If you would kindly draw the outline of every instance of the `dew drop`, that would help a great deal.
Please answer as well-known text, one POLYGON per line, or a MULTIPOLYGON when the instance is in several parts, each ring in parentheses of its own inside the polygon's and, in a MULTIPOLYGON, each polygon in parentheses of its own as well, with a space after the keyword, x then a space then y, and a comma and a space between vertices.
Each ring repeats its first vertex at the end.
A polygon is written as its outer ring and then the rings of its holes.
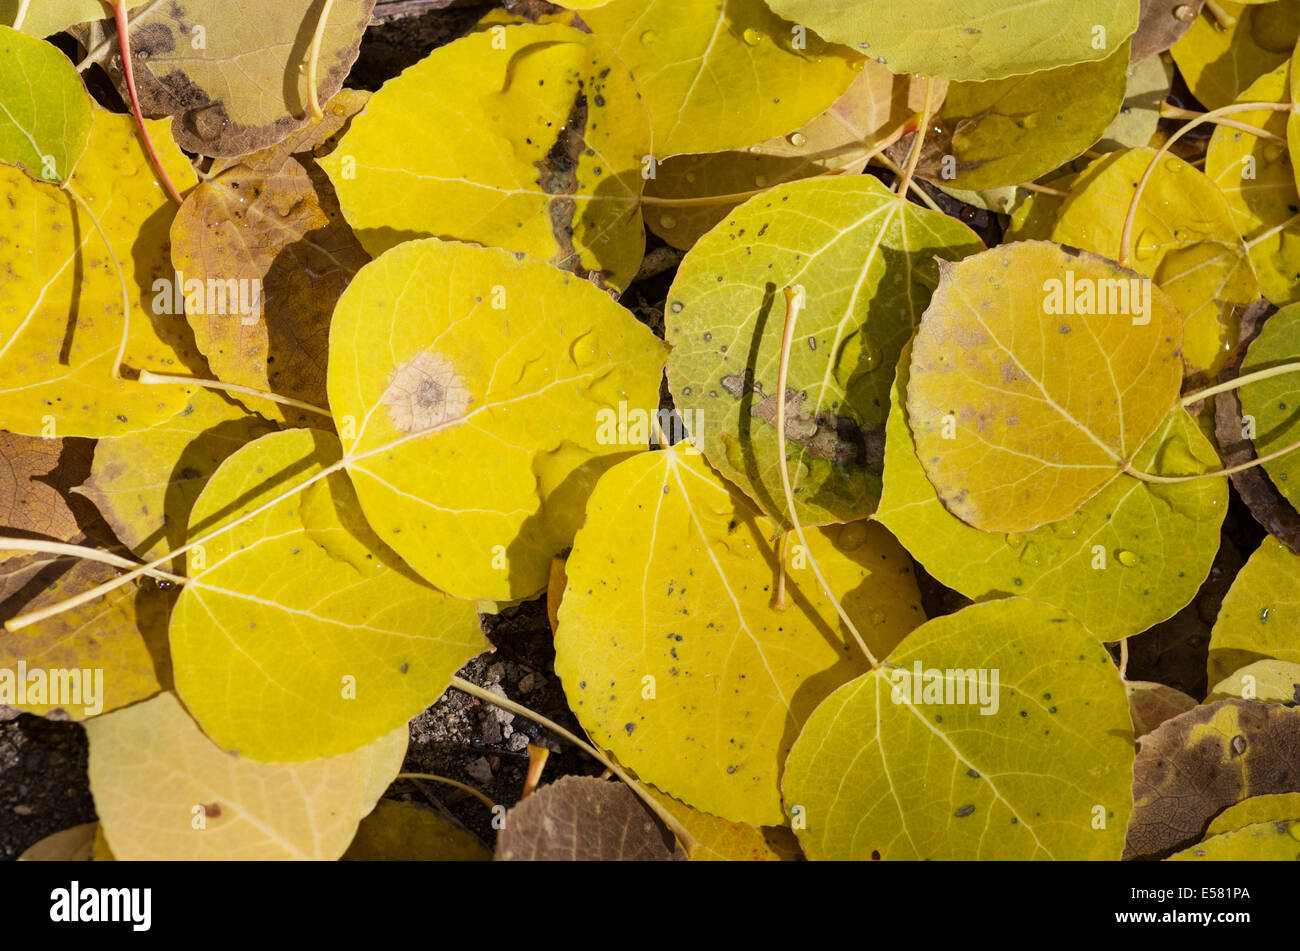
POLYGON ((599 354, 598 340, 594 331, 587 331, 574 340, 569 349, 570 356, 576 366, 582 368, 590 365, 595 361, 599 354))
POLYGON ((1148 230, 1144 230, 1139 236, 1136 245, 1134 253, 1138 259, 1148 259, 1154 255, 1158 249, 1159 245, 1153 233, 1148 230))
POLYGON ((751 47, 759 45, 764 40, 764 34, 759 31, 752 28, 748 28, 742 33, 744 42, 751 47))
POLYGON ((1138 557, 1134 552, 1127 550, 1121 550, 1117 553, 1116 557, 1120 564, 1127 567, 1134 567, 1138 562, 1138 557))
POLYGON ((807 144, 808 140, 806 135, 800 132, 794 132, 789 136, 788 140, 791 145, 797 148, 802 148, 807 144))
POLYGON ((1184 23, 1192 23, 1196 17, 1196 11, 1190 6, 1184 4, 1177 7, 1173 10, 1174 17, 1184 23))
POLYGON ((642 44, 647 46, 652 45, 657 41, 658 35, 656 31, 652 30, 647 30, 640 34, 639 40, 642 44))
POLYGON ((665 214, 660 216, 659 224, 661 228, 668 230, 675 228, 677 223, 676 219, 670 215, 665 214))

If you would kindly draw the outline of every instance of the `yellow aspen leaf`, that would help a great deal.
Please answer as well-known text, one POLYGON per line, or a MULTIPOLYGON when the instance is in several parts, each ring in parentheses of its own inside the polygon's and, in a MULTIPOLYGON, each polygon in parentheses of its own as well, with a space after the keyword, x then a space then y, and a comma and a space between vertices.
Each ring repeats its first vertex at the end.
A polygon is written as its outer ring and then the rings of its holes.
POLYGON ((631 69, 653 118, 655 153, 660 159, 680 153, 717 151, 747 146, 793 131, 826 109, 849 87, 862 63, 861 54, 826 41, 775 14, 760 0, 615 0, 581 17, 594 33, 610 44, 631 69))
MULTIPOLYGON (((150 289, 173 278, 167 237, 174 207, 155 177, 130 117, 95 109, 89 148, 96 160, 81 164, 70 181, 109 237, 111 248, 106 247, 90 217, 72 197, 55 185, 36 182, 17 169, 0 166, 0 201, 8 205, 0 236, 0 429, 40 436, 52 424, 60 436, 112 436, 141 430, 173 416, 183 408, 191 390, 181 386, 139 384, 125 371, 121 380, 112 378, 122 334, 122 286, 109 250, 124 270, 130 304, 130 333, 124 363, 129 370, 176 374, 200 366, 183 314, 153 314, 150 289)), ((168 139, 166 121, 148 124, 172 179, 183 191, 197 181, 189 161, 168 139)))
MULTIPOLYGON (((1210 571, 1220 544, 1220 528, 1228 506, 1228 488, 1225 479, 1205 479, 1162 485, 1127 477, 1117 478, 1066 518, 1026 531, 1007 533, 979 531, 945 508, 917 457, 904 404, 910 373, 910 346, 901 357, 886 434, 883 491, 877 516, 933 577, 969 597, 980 602, 1012 594, 1050 603, 1072 614, 1101 640, 1109 641, 1146 631, 1190 602, 1210 571)), ((1178 408, 1168 415, 1134 460, 1139 469, 1169 476, 1215 471, 1220 467, 1214 448, 1185 410, 1178 408)))
POLYGON ((1209 110, 1229 105, 1256 79, 1288 60, 1300 34, 1300 1, 1281 0, 1260 5, 1224 0, 1218 0, 1218 6, 1233 22, 1226 26, 1207 8, 1203 8, 1188 32, 1169 50, 1195 98, 1209 110))
POLYGON ((651 152, 650 120, 624 64, 597 38, 563 25, 521 25, 471 34, 440 48, 378 91, 331 155, 320 161, 337 190, 342 209, 364 247, 375 256, 403 241, 424 236, 454 238, 521 251, 621 290, 634 277, 645 246, 639 206, 644 161, 651 152))
POLYGON ((209 389, 197 389, 181 412, 168 420, 132 434, 97 440, 89 479, 75 491, 92 501, 122 543, 142 559, 155 559, 185 543, 190 510, 219 464, 242 446, 275 429, 274 425, 209 389))
POLYGON ((810 860, 1032 859, 1118 860, 1131 804, 1133 749, 1129 707, 1124 687, 1106 650, 1080 624, 1060 610, 1038 602, 1015 598, 974 605, 919 627, 889 657, 887 663, 841 687, 821 703, 802 730, 787 762, 783 788, 787 809, 800 818, 795 830, 810 860))
POLYGON ((190 577, 171 617, 170 638, 178 693, 207 733, 218 743, 251 759, 288 762, 313 759, 353 750, 407 721, 436 700, 465 661, 488 648, 472 603, 448 597, 416 577, 367 525, 349 480, 338 471, 248 519, 241 518, 340 460, 336 437, 306 429, 264 435, 227 458, 208 482, 190 514, 190 539, 231 526, 187 555, 190 577))
POLYGON ((381 800, 373 811, 361 821, 354 838, 341 859, 349 861, 490 861, 493 855, 476 837, 455 825, 432 810, 414 803, 381 800))
POLYGON ((792 860, 784 840, 790 835, 785 828, 764 828, 720 818, 694 808, 649 786, 649 793, 696 838, 697 847, 689 857, 689 861, 775 861, 792 860))
POLYGON ((1217 683, 1244 666, 1258 660, 1271 659, 1300 663, 1300 600, 1296 596, 1296 580, 1300 575, 1300 558, 1274 537, 1266 538, 1235 578, 1224 600, 1213 628, 1209 649, 1209 683, 1217 683))
POLYGON ((88 723, 90 788, 106 841, 117 861, 233 860, 335 860, 343 854, 362 820, 400 770, 409 739, 406 724, 351 753, 299 763, 260 763, 226 751, 205 736, 173 694, 166 693, 88 723))
MULTIPOLYGON (((1300 418, 1296 415, 1300 404, 1300 374, 1288 373, 1243 384, 1238 391, 1244 422, 1248 421, 1253 431, 1253 442, 1257 456, 1269 455, 1300 441, 1300 418)), ((1240 370, 1241 376, 1300 360, 1300 305, 1289 305, 1268 318, 1257 338, 1249 345, 1240 370)), ((1300 509, 1300 453, 1291 452, 1265 462, 1263 467, 1278 492, 1294 506, 1300 509)))
POLYGON ((595 479, 616 460, 648 447, 648 417, 656 412, 666 347, 632 315, 589 282, 532 259, 504 251, 430 239, 402 244, 365 267, 343 295, 333 318, 329 378, 330 406, 344 439, 350 475, 371 525, 421 576, 457 597, 503 601, 532 596, 546 587, 552 558, 571 544, 595 479), (642 422, 628 425, 634 411, 642 422))
POLYGON ((698 810, 752 825, 780 825, 784 820, 778 786, 782 763, 794 737, 821 698, 866 669, 868 664, 817 582, 810 564, 814 559, 872 650, 883 656, 923 619, 911 566, 902 548, 879 526, 860 521, 807 533, 812 552, 804 552, 791 536, 786 547, 785 610, 773 604, 778 583, 777 526, 711 471, 699 456, 679 447, 638 456, 611 469, 598 484, 567 564, 568 584, 559 613, 555 666, 578 719, 596 742, 644 779, 698 810))
POLYGON ((1213 819, 1206 830, 1206 837, 1238 829, 1261 822, 1279 819, 1291 819, 1300 818, 1300 792, 1253 796, 1226 808, 1213 819))
POLYGON ((18 861, 87 861, 91 859, 94 841, 99 826, 98 822, 91 822, 69 828, 45 837, 30 847, 18 856, 18 861))
POLYGON ((914 341, 906 406, 918 458, 948 511, 982 531, 1024 532, 1065 518, 1119 477, 1173 409, 1181 384, 1181 318, 1167 295, 1150 282, 1094 254, 1069 250, 1047 242, 1019 242, 987 251, 954 264, 940 263, 942 277, 914 341))
POLYGON ((1235 698, 1290 705, 1300 704, 1300 663, 1271 659, 1264 659, 1247 664, 1212 687, 1206 702, 1235 698))
MULTIPOLYGON (((1213 378, 1231 357, 1239 331, 1233 308, 1254 301, 1260 290, 1249 255, 1239 235, 1227 200, 1204 173, 1177 157, 1162 157, 1142 193, 1131 234, 1131 260, 1126 264, 1165 291, 1183 317, 1183 361, 1190 379, 1213 378)), ((1075 180, 1050 232, 1050 240, 1118 260, 1124 220, 1135 188, 1157 151, 1142 147, 1097 159, 1075 180)))
POLYGON ((878 500, 890 386, 899 352, 912 333, 940 277, 936 258, 956 260, 983 248, 977 236, 959 221, 901 200, 872 176, 848 176, 789 183, 749 200, 701 240, 684 259, 670 291, 665 316, 666 338, 673 347, 667 370, 678 409, 711 463, 770 515, 789 525, 779 466, 788 466, 800 522, 811 525, 847 521, 871 514, 878 500), (776 392, 785 308, 779 289, 788 285, 801 287, 803 301, 790 357, 786 399, 786 461, 779 458, 776 421, 779 396, 776 392))
POLYGON ((766 0, 775 12, 803 25, 831 41, 854 45, 898 74, 911 73, 969 81, 981 81, 1037 72, 1065 65, 1106 58, 1137 29, 1139 17, 1138 0, 1059 0, 1049 8, 1029 7, 1018 0, 965 0, 958 9, 940 0, 766 0))
MULTIPOLYGON (((20 9, 26 8, 24 15, 15 28, 19 29, 33 37, 46 37, 63 31, 74 25, 105 18, 111 16, 111 11, 104 0, 25 0, 0 0, 0 21, 14 25, 20 9)), ((149 2, 151 0, 125 0, 124 6, 129 10, 149 2)))
POLYGON ((1253 824, 1228 832, 1208 837, 1198 844, 1168 857, 1170 861, 1300 861, 1300 818, 1253 824))

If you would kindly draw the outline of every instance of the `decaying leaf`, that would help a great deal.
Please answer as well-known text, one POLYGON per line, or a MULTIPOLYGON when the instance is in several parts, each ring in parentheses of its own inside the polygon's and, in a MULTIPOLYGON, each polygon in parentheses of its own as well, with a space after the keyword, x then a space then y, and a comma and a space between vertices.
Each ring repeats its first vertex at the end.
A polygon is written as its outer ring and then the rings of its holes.
POLYGON ((1141 681, 1126 681, 1135 736, 1140 737, 1149 733, 1162 723, 1197 706, 1197 701, 1183 692, 1160 683, 1141 681))
POLYGON ((1134 809, 1125 847, 1125 859, 1158 859, 1201 839, 1212 817, 1228 806, 1255 795, 1300 791, 1300 711, 1258 702, 1229 699, 1198 707, 1170 720, 1139 740, 1133 787, 1134 809))
POLYGON ((414 803, 381 800, 373 812, 361 820, 355 836, 341 859, 353 861, 490 861, 493 855, 476 837, 451 823, 432 810, 414 803))
POLYGON ((567 776, 533 794, 507 813, 505 825, 497 839, 496 854, 497 861, 668 861, 685 857, 661 822, 625 784, 584 777, 567 776))

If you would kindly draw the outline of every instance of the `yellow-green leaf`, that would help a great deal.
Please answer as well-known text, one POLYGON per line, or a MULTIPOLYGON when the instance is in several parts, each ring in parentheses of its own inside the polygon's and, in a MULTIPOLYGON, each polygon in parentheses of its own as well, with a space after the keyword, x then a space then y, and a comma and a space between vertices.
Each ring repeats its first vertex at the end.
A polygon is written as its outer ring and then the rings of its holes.
POLYGON ((1236 830, 1209 837, 1197 845, 1170 856, 1169 861, 1300 861, 1300 820, 1277 821, 1248 825, 1236 830))
POLYGON ((743 823, 730 821, 695 809, 651 787, 645 788, 696 839, 697 847, 689 857, 689 861, 780 861, 788 859, 777 849, 783 832, 788 837, 789 833, 785 828, 765 830, 743 823))
MULTIPOLYGON (((44 37, 61 32, 76 24, 108 18, 112 13, 105 0, 0 0, 0 20, 34 37, 44 37), (18 18, 20 9, 24 11, 23 16, 18 18)), ((124 5, 128 10, 145 4, 151 0, 125 0, 124 5)))
MULTIPOLYGON (((1300 300, 1300 227, 1292 219, 1300 203, 1292 160, 1285 144, 1225 125, 1216 126, 1206 154, 1205 172, 1222 192, 1232 212, 1238 232, 1244 239, 1258 276, 1261 293, 1272 303, 1282 305, 1300 300)), ((1290 66, 1284 63, 1255 81, 1240 97, 1245 102, 1290 102, 1287 80, 1290 66)), ((1280 111, 1263 110, 1233 113, 1230 117, 1235 123, 1253 126, 1283 138, 1288 134, 1288 114, 1280 111)))
POLYGON ((373 812, 361 820, 355 837, 341 859, 353 861, 490 861, 493 855, 475 836, 458 827, 432 810, 414 803, 381 800, 373 812))
POLYGON ((542 263, 502 251, 434 240, 404 243, 365 267, 342 296, 332 322, 329 401, 348 453, 348 469, 368 518, 378 534, 429 581, 460 598, 502 600, 529 597, 545 588, 552 558, 572 543, 592 484, 613 461, 647 446, 650 434, 614 424, 620 413, 655 413, 666 347, 630 314, 593 285, 542 263))
POLYGON ((650 119, 625 67, 601 40, 563 25, 525 25, 468 35, 439 49, 376 92, 333 154, 320 162, 335 185, 343 211, 365 248, 374 256, 409 238, 427 236, 455 238, 523 252, 621 289, 635 275, 645 244, 639 206, 644 158, 651 153, 650 119))
POLYGON ((21 167, 37 180, 63 182, 69 178, 88 143, 91 127, 91 102, 72 63, 53 45, 0 25, 0 162, 21 167))
MULTIPOLYGON (((1009 534, 983 532, 972 527, 944 508, 917 457, 903 404, 909 376, 910 347, 900 362, 886 434, 883 492, 877 515, 933 577, 978 602, 1014 594, 1053 604, 1072 614, 1101 640, 1109 641, 1148 630, 1190 601, 1209 572, 1220 543, 1219 528, 1227 508, 1227 480, 1213 478, 1159 486, 1125 476, 1112 482, 1065 519, 1024 532, 1009 534)), ((1183 409, 1168 415, 1134 461, 1137 468, 1163 475, 1191 474, 1220 468, 1214 448, 1183 409)))
POLYGON ((763 0, 617 0, 582 15, 596 35, 610 44, 632 71, 649 108, 654 128, 655 154, 661 158, 686 152, 709 152, 747 146, 796 129, 830 106, 849 86, 863 60, 855 51, 829 44, 773 14, 763 0))
POLYGON ((1191 92, 1209 110, 1231 104, 1250 84, 1288 59, 1300 34, 1300 1, 1280 0, 1263 4, 1249 4, 1225 0, 1218 0, 1218 7, 1235 22, 1225 28, 1208 8, 1204 8, 1191 28, 1170 50, 1191 92))
POLYGON ((1262 795, 1248 798, 1226 808, 1213 819, 1206 830, 1206 837, 1236 830, 1256 823, 1275 820, 1300 818, 1300 792, 1262 795))
POLYGON ((93 502, 120 541, 142 559, 151 560, 183 545, 185 540, 190 510, 218 464, 239 448, 276 427, 209 389, 198 389, 192 395, 185 409, 169 420, 131 435, 101 439, 96 443, 90 478, 76 490, 93 502))
MULTIPOLYGON (((1255 452, 1261 457, 1283 450, 1300 442, 1300 373, 1291 372, 1242 385, 1238 392, 1244 419, 1253 425, 1255 452)), ((1269 317, 1258 337, 1250 344, 1240 371, 1244 375, 1279 366, 1300 362, 1300 303, 1285 307, 1269 317)), ((1293 506, 1300 507, 1300 452, 1292 451, 1261 464, 1278 490, 1293 506)))
POLYGON ((1075 63, 1104 59, 1137 29, 1139 9, 1138 0, 1061 0, 1049 8, 1029 7, 1016 0, 967 0, 957 8, 939 0, 766 0, 776 12, 815 31, 830 41, 855 45, 898 74, 913 73, 959 80, 980 81, 1030 73, 1075 63))
POLYGON ((809 859, 1118 859, 1131 804, 1132 733, 1126 691, 1106 650, 1079 623, 1052 606, 1019 598, 974 605, 921 626, 891 654, 886 664, 841 687, 819 706, 798 737, 788 761, 783 785, 786 807, 807 825, 797 833, 809 859))
MULTIPOLYGON (((58 186, 34 181, 18 169, 0 166, 0 202, 7 206, 4 228, 0 228, 0 428, 32 435, 45 435, 52 425, 57 435, 112 436, 137 431, 172 417, 184 407, 191 390, 182 386, 152 385, 111 378, 122 334, 122 287, 113 261, 89 214, 58 186)), ((129 369, 177 374, 200 367, 183 314, 154 314, 149 303, 156 282, 172 280, 167 232, 175 209, 158 182, 130 117, 95 109, 89 148, 96 160, 79 164, 70 184, 97 217, 124 272, 130 305, 130 334, 124 362, 129 369)), ((183 191, 197 181, 189 161, 168 139, 166 122, 148 124, 172 181, 183 191)))
MULTIPOLYGON (((559 612, 555 666, 577 717, 595 741, 647 781, 697 809, 753 826, 784 822, 778 786, 782 762, 798 730, 823 696, 866 669, 866 659, 842 625, 793 535, 786 544, 786 609, 773 607, 780 562, 773 541, 777 527, 711 471, 699 456, 678 447, 628 460, 608 472, 598 484, 567 564, 568 584, 559 612)), ((909 560, 900 546, 881 527, 862 521, 807 533, 814 559, 877 656, 882 656, 924 619, 909 560)))
MULTIPOLYGON (((1190 376, 1212 377, 1229 361, 1239 335, 1233 306, 1251 303, 1260 293, 1249 255, 1240 238, 1227 200, 1204 173, 1177 157, 1163 156, 1145 187, 1132 227, 1129 267, 1150 278, 1167 293, 1184 318, 1182 356, 1190 376)), ((1118 260, 1123 225, 1134 190, 1157 151, 1142 147, 1097 159, 1075 180, 1050 233, 1051 240, 1118 260)))
POLYGON ((1024 76, 985 82, 951 83, 937 119, 943 131, 939 144, 942 154, 936 154, 922 169, 925 178, 960 189, 987 189, 1030 181, 1083 153, 1103 136, 1124 103, 1129 61, 1129 45, 1126 40, 1103 61, 1078 63, 1024 76))
POLYGON ((336 437, 306 429, 266 435, 227 458, 209 481, 189 516, 191 540, 228 524, 232 527, 188 553, 190 579, 172 615, 170 634, 177 690, 206 732, 219 744, 252 759, 283 762, 313 759, 354 750, 406 722, 437 699, 465 661, 488 648, 472 603, 448 597, 416 577, 366 524, 350 482, 339 472, 318 478, 341 457, 336 437), (241 515, 265 507, 275 496, 316 477, 305 490, 242 522, 241 515))
POLYGON ((947 510, 983 531, 1024 532, 1066 518, 1117 478, 1169 414, 1180 389, 1180 317, 1168 297, 1149 282, 1097 255, 1065 249, 1047 242, 1020 242, 996 248, 953 264, 941 263, 941 280, 915 338, 907 392, 907 414, 919 459, 947 510))
POLYGON ((1235 698, 1293 705, 1300 704, 1300 664, 1288 661, 1267 659, 1253 662, 1241 668, 1214 686, 1207 697, 1207 702, 1230 698, 1235 698))
POLYGON ((358 826, 400 770, 409 739, 406 724, 352 753, 303 763, 258 763, 224 750, 207 738, 172 694, 168 693, 88 723, 90 788, 106 839, 116 860, 334 860, 344 853, 358 826))
POLYGON ((1267 536, 1236 577, 1224 600, 1213 629, 1209 650, 1209 682, 1216 683, 1254 660, 1271 659, 1300 663, 1300 597, 1295 579, 1300 578, 1300 558, 1275 538, 1267 536))
POLYGON ((879 498, 884 428, 895 365, 938 281, 936 258, 955 260, 983 248, 977 236, 959 221, 901 200, 872 176, 847 176, 783 184, 747 202, 698 242, 682 263, 667 299, 666 338, 673 347, 667 370, 677 406, 711 463, 770 515, 784 522, 788 517, 781 481, 776 422, 778 373, 785 313, 784 286, 802 286, 803 300, 790 357, 786 409, 787 464, 800 520, 805 524, 839 523, 871 514, 879 498))

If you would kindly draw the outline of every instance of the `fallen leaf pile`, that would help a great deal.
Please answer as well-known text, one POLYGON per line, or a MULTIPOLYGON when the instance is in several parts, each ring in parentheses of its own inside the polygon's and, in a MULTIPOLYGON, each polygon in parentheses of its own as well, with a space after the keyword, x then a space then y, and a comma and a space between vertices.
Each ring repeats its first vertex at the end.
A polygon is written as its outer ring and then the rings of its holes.
POLYGON ((84 724, 97 820, 34 845, 27 858, 461 860, 1289 859, 1300 857, 1300 301, 1300 0, 1182 4, 1068 0, 1048 14, 1005 0, 600 0, 504 6, 368 93, 353 76, 375 0, 0 3, 0 298, 0 706, 84 724), (544 726, 606 767, 606 777, 546 776, 544 749, 515 799, 484 802, 494 842, 396 793, 411 723, 451 688, 544 726), (584 737, 456 674, 491 645, 482 616, 545 599, 559 684, 584 737))

